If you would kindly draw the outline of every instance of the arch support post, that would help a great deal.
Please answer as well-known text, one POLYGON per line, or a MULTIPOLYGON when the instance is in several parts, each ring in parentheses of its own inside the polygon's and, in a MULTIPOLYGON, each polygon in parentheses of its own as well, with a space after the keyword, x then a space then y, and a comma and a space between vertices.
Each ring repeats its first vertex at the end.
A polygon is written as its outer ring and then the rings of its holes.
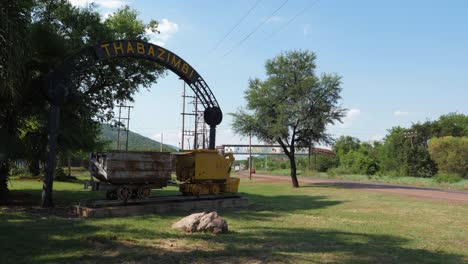
POLYGON ((209 137, 209 144, 208 149, 213 149, 211 150, 215 149, 216 133, 216 125, 212 125, 210 126, 209 137))
POLYGON ((45 170, 45 176, 43 181, 42 200, 42 207, 53 207, 52 191, 53 187, 54 171, 56 159, 56 153, 58 132, 60 115, 60 106, 55 104, 51 104, 49 115, 48 126, 47 149, 47 162, 45 170))

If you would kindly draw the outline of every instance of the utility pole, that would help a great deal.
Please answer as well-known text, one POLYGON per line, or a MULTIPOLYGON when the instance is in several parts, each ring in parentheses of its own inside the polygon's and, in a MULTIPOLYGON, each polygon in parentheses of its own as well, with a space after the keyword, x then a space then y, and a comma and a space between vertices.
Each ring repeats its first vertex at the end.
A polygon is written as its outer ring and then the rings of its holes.
MULTIPOLYGON (((196 96, 191 95, 187 95, 186 87, 186 83, 184 81, 183 86, 183 101, 182 114, 181 112, 182 118, 182 125, 181 150, 188 149, 192 148, 190 144, 186 145, 184 144, 186 144, 185 139, 188 143, 190 137, 195 137, 196 140, 196 138, 195 134, 196 130, 189 130, 191 129, 186 130, 185 122, 186 120, 186 116, 194 116, 195 118, 195 125, 197 124, 196 115, 198 114, 196 114, 193 109, 191 112, 185 112, 187 111, 186 106, 186 98, 191 98, 190 100, 194 99, 193 100, 190 104, 194 104, 194 105, 195 109, 197 106, 195 106, 197 104, 196 100, 196 96)), ((196 142, 194 142, 194 150, 195 148, 196 142)))
POLYGON ((194 144, 193 148, 194 150, 198 149, 198 114, 198 99, 196 96, 194 99, 194 118, 195 116, 194 122, 195 120, 194 129, 194 144))
POLYGON ((405 132, 404 135, 405 138, 410 138, 411 146, 412 149, 413 147, 413 139, 417 137, 417 132, 413 131, 408 131, 410 132, 405 132))
POLYGON ((185 82, 183 82, 183 101, 182 118, 182 133, 181 138, 182 136, 181 145, 181 150, 184 150, 184 143, 185 125, 185 103, 186 93, 185 82))
POLYGON ((131 108, 133 108, 133 106, 123 105, 125 104, 121 104, 118 106, 119 108, 118 124, 119 123, 117 134, 117 150, 122 150, 124 145, 125 147, 125 151, 128 151, 129 132, 130 114, 131 108), (122 108, 127 108, 127 117, 122 117, 122 108), (125 146, 123 143, 121 139, 123 138, 124 134, 123 134, 125 131, 125 146), (124 126, 123 130, 121 126, 122 125, 124 126))
POLYGON ((163 133, 161 133, 161 137, 160 148, 160 152, 163 152, 163 133))

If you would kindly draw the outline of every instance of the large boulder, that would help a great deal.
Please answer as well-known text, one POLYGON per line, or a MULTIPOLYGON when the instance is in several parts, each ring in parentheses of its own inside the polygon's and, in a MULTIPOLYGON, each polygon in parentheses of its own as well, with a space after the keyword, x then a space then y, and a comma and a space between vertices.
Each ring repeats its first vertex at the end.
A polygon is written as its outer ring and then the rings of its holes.
POLYGON ((222 218, 215 212, 206 213, 208 212, 203 212, 201 213, 195 213, 183 218, 177 222, 172 225, 172 228, 181 229, 187 232, 211 232, 216 234, 228 232, 228 225, 226 221, 222 218))

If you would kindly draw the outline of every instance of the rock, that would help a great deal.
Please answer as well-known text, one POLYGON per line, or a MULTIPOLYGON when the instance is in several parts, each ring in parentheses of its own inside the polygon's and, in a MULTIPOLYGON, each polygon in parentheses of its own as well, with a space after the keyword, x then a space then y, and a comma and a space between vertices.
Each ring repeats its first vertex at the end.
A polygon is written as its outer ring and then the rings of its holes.
POLYGON ((222 218, 215 212, 206 213, 205 211, 201 213, 196 213, 183 218, 177 222, 172 225, 172 228, 182 229, 186 232, 212 232, 216 234, 223 233, 227 233, 228 229, 228 225, 226 221, 222 218))

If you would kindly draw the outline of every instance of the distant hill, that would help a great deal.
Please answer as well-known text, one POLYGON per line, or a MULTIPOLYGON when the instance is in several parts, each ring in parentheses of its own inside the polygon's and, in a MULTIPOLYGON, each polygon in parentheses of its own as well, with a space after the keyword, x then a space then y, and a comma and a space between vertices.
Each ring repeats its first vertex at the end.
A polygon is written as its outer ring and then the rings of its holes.
MULTIPOLYGON (((129 131, 128 150, 153 151, 160 151, 161 142, 159 142, 131 131, 129 131)), ((100 138, 105 141, 109 142, 107 147, 110 149, 116 149, 118 136, 118 129, 111 126, 107 124, 102 124, 101 133, 100 138)), ((163 144, 163 152, 173 152, 178 150, 175 146, 163 144)))

